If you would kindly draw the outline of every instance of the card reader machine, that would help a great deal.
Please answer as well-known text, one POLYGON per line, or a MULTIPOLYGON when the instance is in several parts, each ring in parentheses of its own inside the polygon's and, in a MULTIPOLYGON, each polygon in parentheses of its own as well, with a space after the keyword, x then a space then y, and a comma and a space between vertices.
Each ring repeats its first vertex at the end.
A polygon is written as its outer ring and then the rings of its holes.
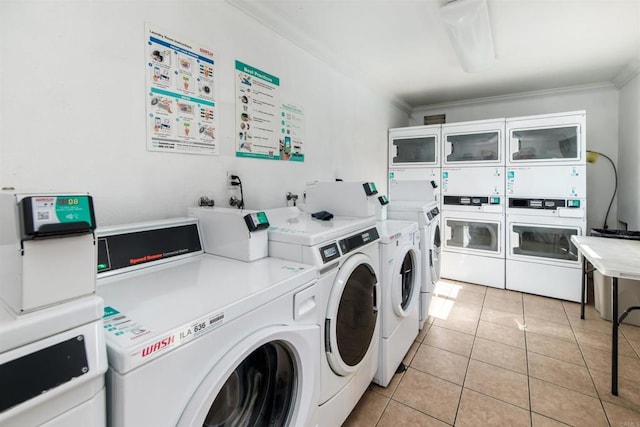
POLYGON ((92 198, 86 194, 23 194, 10 190, 3 190, 0 194, 0 208, 2 215, 0 222, 0 259, 2 274, 0 281, 0 296, 11 309, 18 313, 30 311, 95 293, 96 265, 96 254, 94 232, 96 224, 92 198))
POLYGON ((249 262, 268 256, 268 245, 267 230, 269 223, 265 212, 218 207, 198 207, 188 209, 188 215, 198 217, 202 233, 204 252, 211 254, 249 262))

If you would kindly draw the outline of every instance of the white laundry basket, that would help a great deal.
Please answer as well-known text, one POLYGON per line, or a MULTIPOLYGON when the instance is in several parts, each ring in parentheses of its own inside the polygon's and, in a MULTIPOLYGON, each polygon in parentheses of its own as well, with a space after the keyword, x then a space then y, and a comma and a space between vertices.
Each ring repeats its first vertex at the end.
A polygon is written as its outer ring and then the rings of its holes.
MULTIPOLYGON (((612 278, 603 276, 596 269, 594 272, 594 298, 595 308, 600 314, 602 318, 611 321, 612 317, 611 296, 612 278)), ((618 284, 619 316, 627 308, 631 306, 640 306, 640 281, 624 279, 619 279, 618 284)), ((630 313, 625 319, 623 323, 633 324, 640 327, 640 311, 637 310, 630 313)))
MULTIPOLYGON (((611 321, 612 317, 611 296, 612 278, 603 276, 599 271, 595 270, 593 275, 595 308, 600 314, 602 318, 611 321)), ((625 279, 618 279, 618 285, 619 317, 628 307, 635 306, 640 306, 640 281, 625 279)), ((591 236, 640 240, 640 232, 631 231, 592 229, 591 236)), ((624 323, 640 326, 640 310, 633 311, 625 318, 624 323)))

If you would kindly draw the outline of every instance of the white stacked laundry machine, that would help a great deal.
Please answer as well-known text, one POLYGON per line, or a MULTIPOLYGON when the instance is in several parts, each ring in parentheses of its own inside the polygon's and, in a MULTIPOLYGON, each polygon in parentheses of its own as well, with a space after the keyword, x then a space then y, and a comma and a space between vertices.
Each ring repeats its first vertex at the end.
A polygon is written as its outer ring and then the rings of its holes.
POLYGON ((505 286, 504 216, 505 212, 504 181, 504 118, 480 121, 446 124, 442 126, 443 151, 442 156, 442 218, 443 242, 442 277, 500 288, 505 286))
POLYGON ((586 117, 584 111, 507 119, 506 126, 508 149, 506 175, 507 210, 506 267, 506 288, 573 301, 580 301, 581 267, 581 257, 571 241, 571 235, 583 235, 586 230, 586 139, 585 135, 586 117))
POLYGON ((441 211, 442 231, 442 277, 500 288, 505 288, 570 300, 579 301, 579 255, 570 241, 570 236, 584 234, 586 227, 586 123, 584 110, 523 117, 505 118, 394 129, 389 130, 389 193, 391 201, 389 212, 395 209, 396 201, 421 197, 410 182, 432 182, 441 211), (436 170, 440 170, 440 180, 433 179, 436 170), (440 147, 434 147, 430 142, 439 140, 440 147), (440 162, 432 159, 440 151, 440 162))
POLYGON ((379 313, 382 306, 379 266, 379 237, 374 216, 341 216, 337 210, 319 201, 316 206, 327 206, 323 208, 314 208, 312 212, 303 212, 297 207, 271 209, 265 211, 271 225, 268 231, 269 256, 317 266, 319 292, 315 301, 318 306, 317 320, 320 325, 320 374, 317 418, 319 426, 334 426, 341 425, 353 409, 373 379, 378 366, 381 321, 379 313), (313 215, 320 209, 337 214, 313 215))
POLYGON ((438 207, 438 203, 434 201, 433 189, 429 182, 424 180, 410 181, 398 181, 393 188, 393 197, 388 206, 387 211, 388 218, 394 220, 412 221, 417 222, 420 233, 420 249, 422 265, 419 318, 419 329, 423 329, 429 314, 430 302, 437 282, 440 278, 441 241, 440 220, 440 211, 438 207))
POLYGON ((42 425, 54 427, 104 426, 106 422, 105 413, 105 372, 107 368, 107 356, 101 318, 103 303, 95 294, 95 221, 92 198, 86 194, 27 194, 3 190, 0 194, 0 209, 2 216, 0 227, 0 260, 2 271, 0 284, 0 424, 4 427, 16 427, 42 425))
POLYGON ((307 185, 305 192, 307 201, 307 206, 310 210, 325 209, 345 215, 368 218, 377 217, 376 228, 379 234, 380 312, 381 317, 379 355, 377 369, 372 381, 386 388, 396 371, 405 369, 402 361, 419 332, 419 314, 422 277, 424 273, 420 248, 420 235, 415 212, 411 211, 411 221, 402 221, 386 219, 386 198, 378 195, 374 183, 350 182, 318 182, 307 185))
POLYGON ((441 125, 428 125, 389 129, 389 198, 399 200, 404 200, 405 196, 400 196, 398 192, 403 191, 402 185, 397 185, 403 181, 410 181, 423 180, 428 182, 433 186, 434 200, 440 204, 441 160, 441 125))

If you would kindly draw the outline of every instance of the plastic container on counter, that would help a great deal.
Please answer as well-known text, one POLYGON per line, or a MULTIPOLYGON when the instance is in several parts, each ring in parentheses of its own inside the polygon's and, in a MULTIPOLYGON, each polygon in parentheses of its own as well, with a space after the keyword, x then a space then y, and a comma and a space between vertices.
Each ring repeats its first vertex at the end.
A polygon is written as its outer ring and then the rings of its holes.
MULTIPOLYGON (((602 318, 611 321, 612 319, 611 294, 612 278, 603 276, 599 271, 594 270, 594 302, 595 308, 600 314, 602 318)), ((625 279, 618 279, 618 293, 619 301, 623 304, 619 307, 620 315, 626 307, 640 305, 640 281, 625 279)), ((590 235, 596 237, 636 240, 640 241, 640 231, 615 230, 605 229, 592 229, 590 235)), ((627 323, 640 326, 640 311, 632 311, 623 323, 627 323)))

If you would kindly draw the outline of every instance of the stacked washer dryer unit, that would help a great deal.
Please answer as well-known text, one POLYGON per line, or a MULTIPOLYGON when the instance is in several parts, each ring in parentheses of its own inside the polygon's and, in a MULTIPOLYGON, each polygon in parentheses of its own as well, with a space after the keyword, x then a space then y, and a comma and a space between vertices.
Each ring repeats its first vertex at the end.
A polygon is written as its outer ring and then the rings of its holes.
POLYGON ((420 234, 420 248, 422 260, 420 303, 419 314, 419 330, 423 327, 428 317, 431 296, 440 277, 440 222, 441 190, 441 125, 429 125, 389 129, 389 197, 391 201, 387 209, 388 219, 414 221, 418 223, 420 234))
POLYGON ((504 119, 478 121, 442 125, 443 152, 442 159, 442 220, 443 236, 442 277, 500 288, 505 288, 504 213, 505 206, 504 187, 504 172, 505 168, 504 147, 504 119))
POLYGON ((421 180, 429 182, 433 188, 435 202, 440 203, 441 161, 440 147, 441 125, 428 125, 390 129, 388 146, 389 150, 389 196, 391 200, 405 200, 403 195, 401 199, 396 193, 403 190, 397 185, 403 181, 414 181, 421 180))
POLYGON ((101 321, 103 303, 101 299, 95 296, 95 221, 91 196, 85 195, 20 194, 13 191, 3 191, 0 195, 0 209, 2 216, 0 227, 0 259, 3 274, 0 284, 0 414, 0 424, 4 427, 45 425, 55 427, 105 426, 105 412, 105 387, 104 374, 107 368, 107 356, 101 321))
MULTIPOLYGON (((316 271, 314 267, 280 259, 248 256, 259 253, 245 245, 248 240, 267 242, 259 235, 267 224, 265 215, 237 211, 237 215, 217 215, 220 207, 190 213, 211 224, 224 220, 223 228, 242 230, 234 239, 241 241, 248 252, 240 258, 255 259, 250 262, 204 253, 198 218, 184 218, 111 227, 98 230, 98 292, 105 300, 104 327, 106 332, 110 367, 107 376, 109 391, 108 417, 111 426, 282 425, 300 426, 315 425, 319 376, 320 328, 317 322, 317 302, 316 271)), ((230 240, 229 254, 236 256, 239 247, 230 240)), ((216 240, 214 235, 204 240, 205 251, 216 240)))
POLYGON ((583 235, 586 230, 586 143, 585 132, 586 116, 583 111, 508 119, 506 125, 508 142, 507 173, 506 189, 508 198, 507 213, 506 288, 573 301, 580 301, 581 291, 581 257, 571 241, 571 235, 583 235))
POLYGON ((414 221, 387 220, 385 214, 387 203, 385 196, 376 197, 378 193, 371 190, 376 188, 373 183, 351 182, 317 182, 308 185, 305 190, 307 205, 314 208, 325 208, 331 211, 339 211, 344 214, 354 216, 371 216, 376 214, 376 227, 379 233, 381 307, 380 352, 377 371, 373 379, 374 382, 384 387, 388 385, 396 371, 404 368, 402 361, 418 334, 419 307, 422 267, 420 248, 420 235, 414 213, 414 221))
POLYGON ((429 309, 432 296, 435 290, 435 286, 440 278, 441 239, 440 224, 440 213, 437 202, 433 201, 433 189, 428 181, 403 181, 398 183, 394 191, 395 198, 388 203, 387 214, 388 219, 417 222, 418 228, 420 232, 421 276, 419 314, 418 326, 420 330, 423 328, 429 315, 429 309))
POLYGON ((315 265, 318 270, 318 289, 317 302, 320 314, 318 320, 321 325, 320 396, 318 410, 318 423, 322 426, 336 426, 343 423, 371 382, 377 369, 379 350, 380 299, 378 234, 375 217, 355 217, 335 216, 327 221, 316 219, 295 207, 266 210, 269 220, 269 256, 315 265))

